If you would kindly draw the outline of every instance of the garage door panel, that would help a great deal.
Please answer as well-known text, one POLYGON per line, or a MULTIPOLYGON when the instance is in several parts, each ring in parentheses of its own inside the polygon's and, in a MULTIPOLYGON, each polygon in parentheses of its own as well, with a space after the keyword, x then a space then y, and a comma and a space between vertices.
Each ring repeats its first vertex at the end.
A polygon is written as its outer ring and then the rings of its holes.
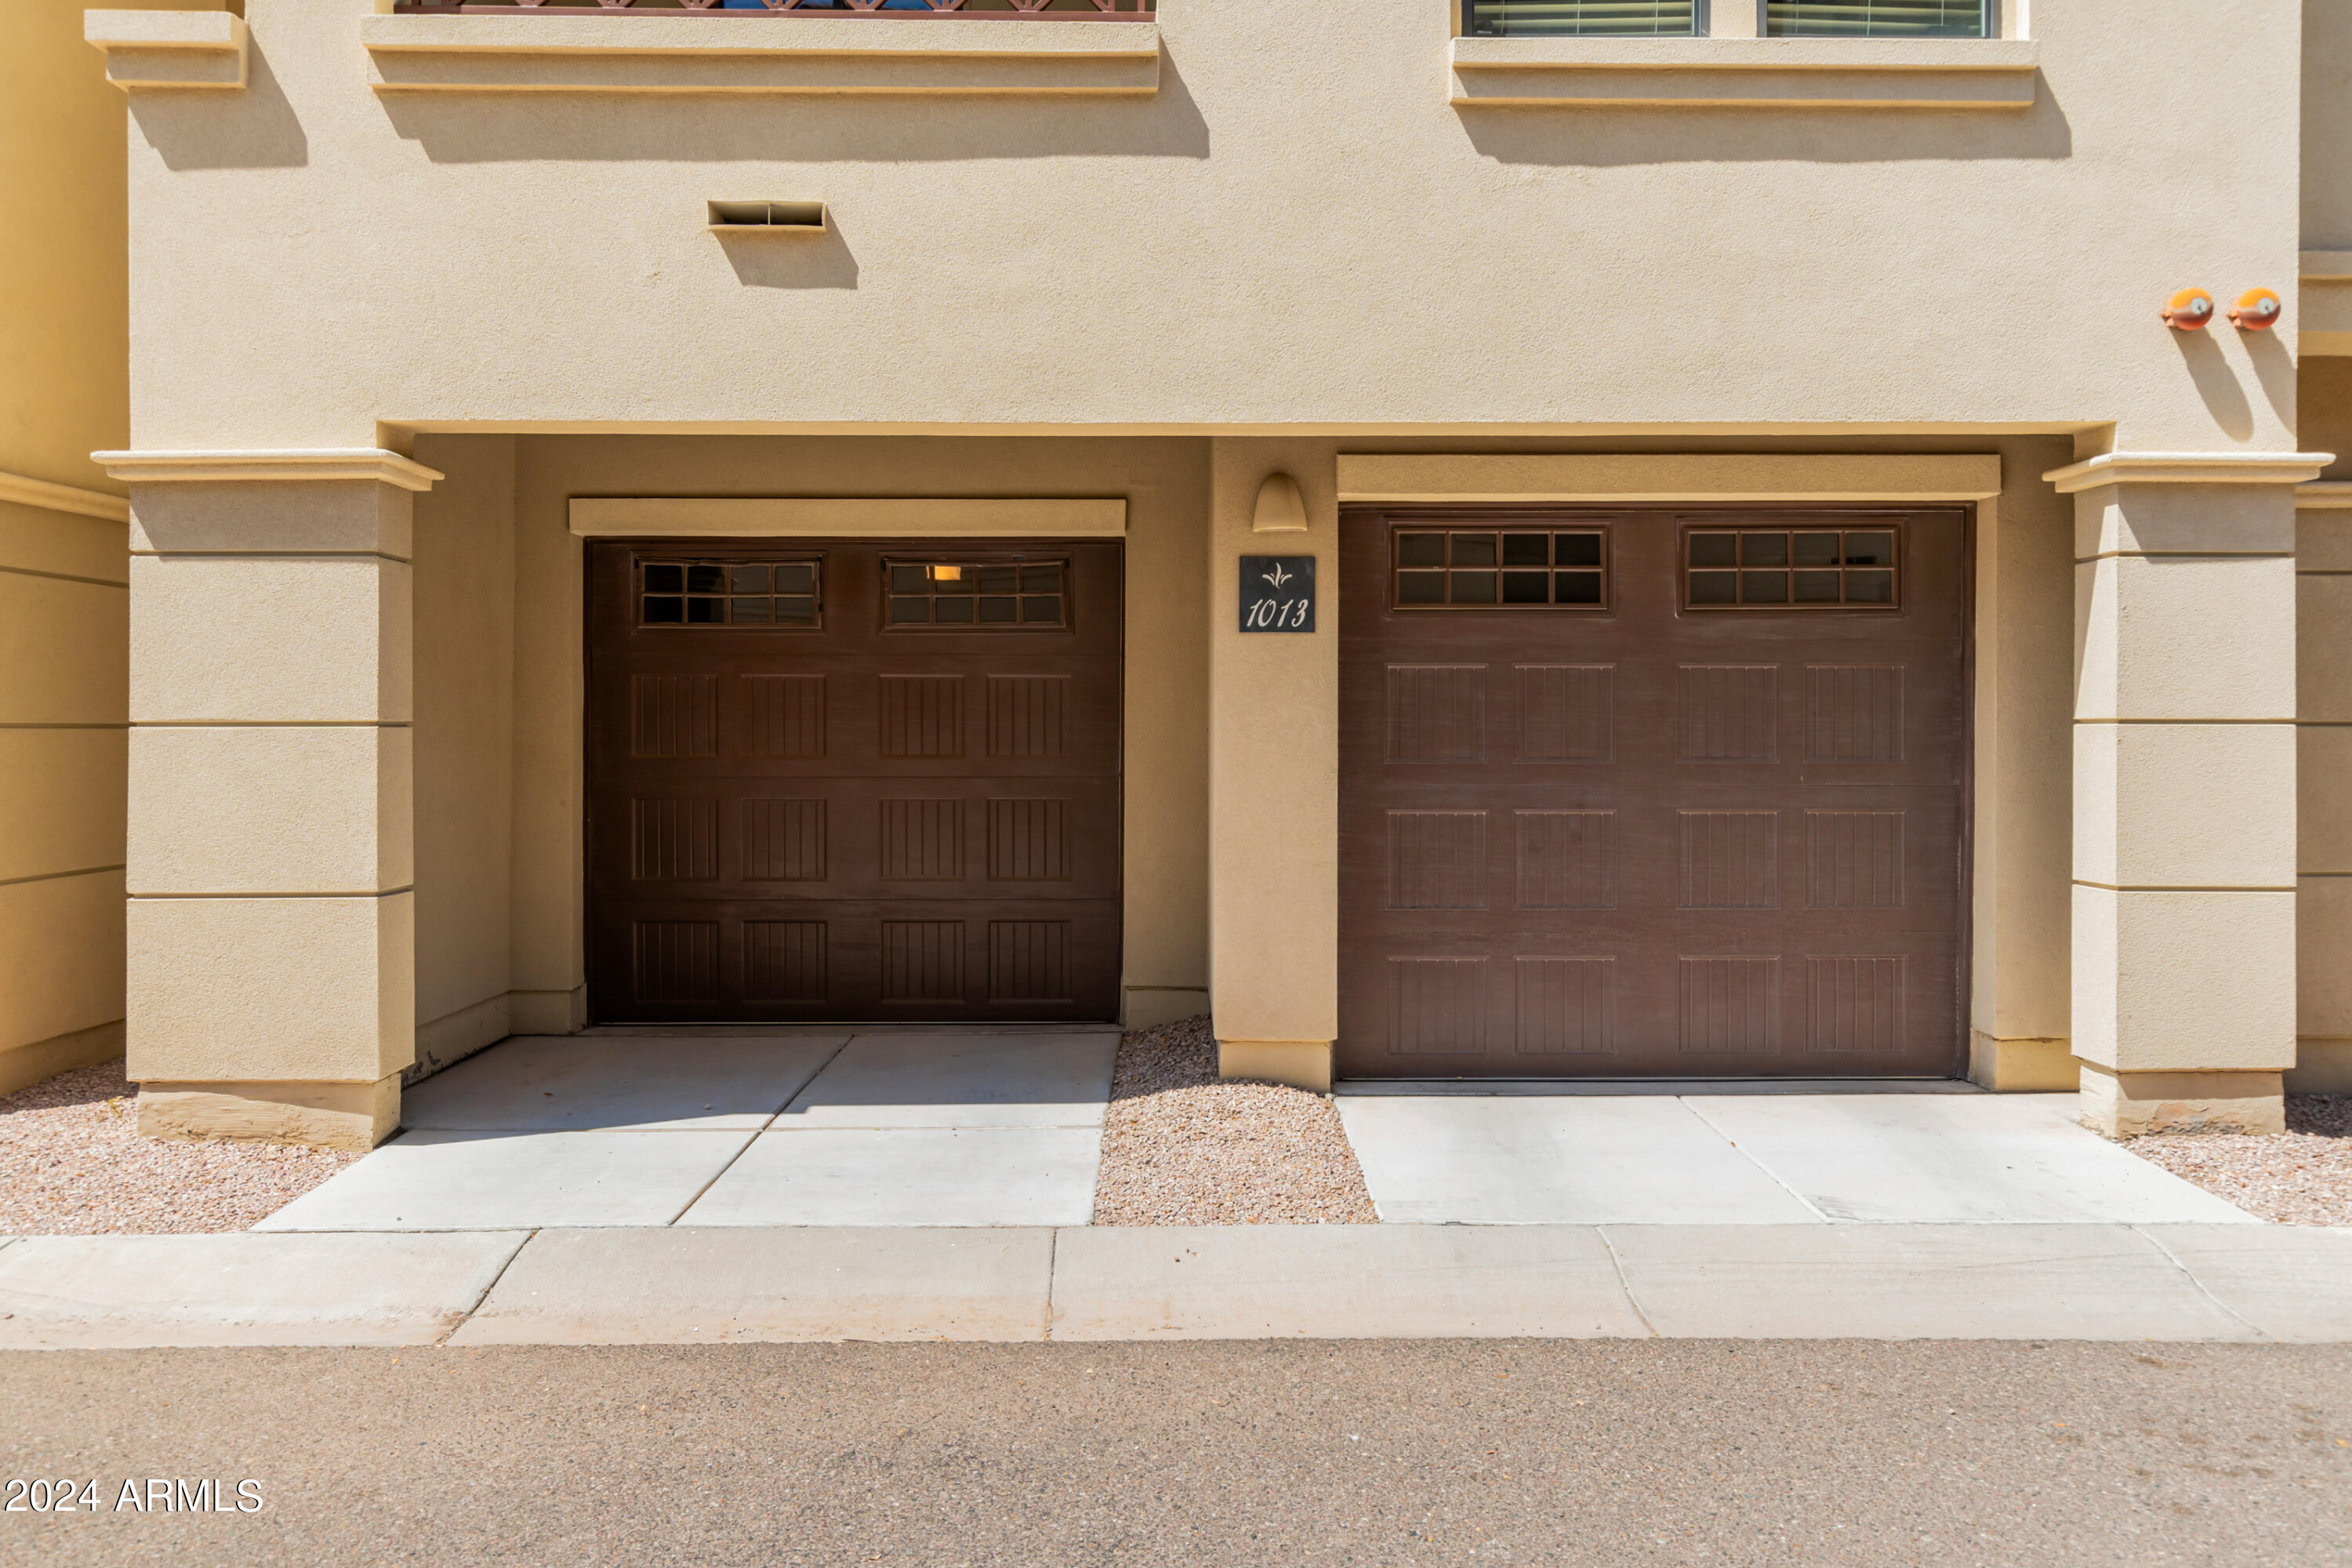
POLYGON ((996 555, 1057 562, 1065 627, 894 626, 885 604, 887 564, 942 557, 939 544, 819 542, 766 552, 739 541, 597 543, 591 552, 590 833, 592 1015, 605 1021, 1105 1018, 1116 1016, 1120 917, 1118 546, 1047 542, 988 547, 996 555), (821 626, 641 625, 632 590, 649 559, 789 559, 822 563, 821 626))
POLYGON ((1958 512, 1797 515, 1806 530, 1859 529, 1900 542, 1897 609, 1686 609, 1680 573, 1688 531, 1716 519, 1662 510, 1590 517, 1612 541, 1607 610, 1391 606, 1391 531, 1431 526, 1421 513, 1350 509, 1342 530, 1340 1071, 1366 1075, 1719 1076, 1946 1072, 1959 1046, 1960 811, 1965 730, 1960 587, 1966 518, 1958 512))

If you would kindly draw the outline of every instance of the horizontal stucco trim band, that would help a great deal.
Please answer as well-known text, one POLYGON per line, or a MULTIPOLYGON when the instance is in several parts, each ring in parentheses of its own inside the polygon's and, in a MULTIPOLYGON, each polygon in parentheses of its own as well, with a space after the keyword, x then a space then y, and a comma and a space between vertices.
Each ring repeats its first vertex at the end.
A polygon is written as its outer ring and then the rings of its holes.
POLYGON ((41 873, 9 879, 0 879, 0 887, 18 886, 32 883, 121 872, 127 868, 122 863, 41 873))
POLYGON ((0 500, 57 511, 127 523, 131 516, 128 499, 0 470, 0 500))
POLYGON ((1341 502, 1573 502, 1587 503, 1804 501, 1838 504, 1979 500, 1999 496, 2002 482, 1999 455, 1575 454, 1341 454, 1337 460, 1337 489, 1341 502))
POLYGON ((311 449, 100 451, 90 454, 110 477, 132 482, 320 482, 347 480, 373 480, 413 491, 428 490, 446 475, 397 453, 379 448, 324 448, 311 449))
POLYGON ((1457 106, 1591 108, 1643 106, 2023 110, 2036 101, 2039 46, 2034 40, 1763 39, 1754 38, 1455 38, 1451 42, 1452 102, 1457 106))
POLYGON ((2291 893, 2297 890, 2293 885, 2246 884, 2231 885, 2112 884, 2075 877, 2074 886, 2121 892, 2189 893, 2291 893))
POLYGON ((2234 551, 2125 550, 2117 549, 2074 558, 2074 563, 2078 565, 2092 564, 2099 561, 2130 559, 2149 560, 2237 561, 2274 559, 2294 560, 2294 552, 2291 551, 2234 551))
POLYGON ((2042 477, 2062 494, 2073 494, 2104 486, 2126 484, 2291 484, 2300 487, 2316 479, 2335 458, 2332 453, 2221 453, 2117 452, 2105 454, 2045 472, 2042 477))
POLYGON ((156 891, 129 889, 127 898, 145 901, 208 900, 232 902, 254 900, 372 900, 390 898, 415 891, 414 883, 381 889, 336 889, 156 891))
POLYGON ((582 537, 660 535, 736 537, 994 537, 1123 538, 1127 531, 1127 502, 1122 499, 933 499, 903 497, 849 499, 576 498, 570 502, 570 531, 582 537))
POLYGON ((2295 503, 2298 510, 2352 510, 2352 482, 2336 481, 2319 481, 2298 485, 2295 493, 2295 503))
POLYGON ((0 574, 44 580, 68 582, 127 590, 128 582, 0 564, 0 574))

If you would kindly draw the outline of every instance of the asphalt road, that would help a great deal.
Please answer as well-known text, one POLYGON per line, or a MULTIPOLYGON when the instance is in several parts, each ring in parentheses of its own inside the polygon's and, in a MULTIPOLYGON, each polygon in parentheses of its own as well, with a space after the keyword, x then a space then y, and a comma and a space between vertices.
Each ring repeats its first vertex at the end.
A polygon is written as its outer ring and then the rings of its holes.
POLYGON ((1906 1563, 2076 1564, 2352 1563, 2352 1347, 1613 1341, 740 1347, 16 1353, 0 1357, 0 1477, 96 1479, 98 1512, 0 1512, 0 1558, 9 1563, 855 1564, 1906 1563), (258 1512, 118 1510, 122 1480, 208 1479, 227 1509, 241 1479, 258 1481, 258 1512))

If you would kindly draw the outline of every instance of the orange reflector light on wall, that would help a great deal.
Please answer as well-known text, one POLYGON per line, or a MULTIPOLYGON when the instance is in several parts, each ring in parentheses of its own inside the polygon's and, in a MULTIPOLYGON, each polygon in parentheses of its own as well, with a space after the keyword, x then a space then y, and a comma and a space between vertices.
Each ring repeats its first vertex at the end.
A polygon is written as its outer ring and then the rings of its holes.
POLYGON ((2228 313, 2231 321, 2242 331, 2265 331, 2275 325, 2283 311, 2283 304, 2278 295, 2267 289, 2255 289, 2243 293, 2228 313))
POLYGON ((2202 330, 2210 321, 2214 312, 2214 303, 2210 294, 2200 289, 2183 289, 2173 295, 2161 313, 2163 321, 2175 331, 2190 331, 2202 330))

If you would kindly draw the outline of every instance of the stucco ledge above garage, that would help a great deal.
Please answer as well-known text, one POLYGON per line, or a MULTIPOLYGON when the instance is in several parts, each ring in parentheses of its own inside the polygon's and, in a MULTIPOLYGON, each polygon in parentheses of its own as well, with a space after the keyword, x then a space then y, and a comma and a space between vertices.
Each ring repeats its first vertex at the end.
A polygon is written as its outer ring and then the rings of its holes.
POLYGON ((2037 100, 2040 45, 2032 39, 1565 37, 1461 37, 1451 41, 1451 102, 1459 107, 1526 108, 1693 108, 2025 110, 2037 100))
POLYGON ((361 17, 372 86, 379 92, 537 92, 1015 96, 1150 96, 1158 91, 1161 39, 1157 23, 1144 20, 1069 21, 924 17, 667 15, 537 16, 380 15, 361 17))

